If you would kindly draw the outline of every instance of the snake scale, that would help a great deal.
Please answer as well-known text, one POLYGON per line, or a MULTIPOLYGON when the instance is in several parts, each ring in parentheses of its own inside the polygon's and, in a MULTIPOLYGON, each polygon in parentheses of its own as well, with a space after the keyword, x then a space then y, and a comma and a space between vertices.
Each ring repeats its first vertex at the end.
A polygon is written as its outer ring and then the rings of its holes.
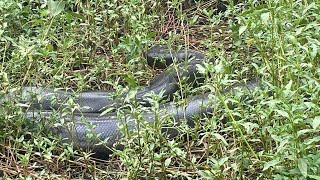
MULTIPOLYGON (((33 120, 36 118, 49 118, 55 114, 55 119, 74 122, 73 128, 69 128, 63 126, 52 128, 53 133, 61 136, 64 141, 69 142, 74 142, 75 147, 97 153, 110 153, 111 150, 122 136, 119 126, 125 124, 129 130, 134 130, 137 124, 132 115, 125 115, 122 117, 117 117, 117 112, 110 112, 100 115, 106 107, 121 107, 123 100, 127 94, 124 94, 120 97, 112 97, 112 91, 90 91, 78 93, 74 101, 81 107, 80 110, 76 111, 71 115, 63 115, 63 113, 53 113, 59 110, 62 106, 59 102, 66 102, 74 93, 70 91, 61 90, 55 91, 53 89, 40 87, 25 87, 23 91, 27 96, 23 102, 31 105, 26 115, 27 120, 33 120), (98 135, 100 140, 94 139, 88 139, 86 135, 89 131, 88 123, 92 125, 92 132, 98 135), (30 94, 42 97, 36 100, 30 94), (104 143, 99 143, 101 139, 104 143)), ((206 56, 197 51, 184 49, 174 52, 163 46, 155 46, 147 51, 146 58, 149 65, 163 68, 167 67, 160 75, 150 82, 149 86, 143 87, 137 91, 135 100, 143 106, 152 106, 145 97, 148 93, 153 92, 156 94, 163 92, 163 99, 167 99, 170 101, 160 106, 161 117, 168 113, 178 123, 183 120, 192 125, 194 116, 203 116, 212 114, 212 100, 209 99, 209 93, 200 94, 187 98, 184 106, 177 105, 171 102, 174 93, 180 89, 179 84, 182 78, 184 83, 194 86, 203 80, 202 74, 197 70, 197 64, 202 64, 205 60, 206 56), (174 62, 177 66, 168 66, 174 62)), ((142 119, 150 123, 154 123, 154 112, 145 112, 142 119)), ((251 90, 259 85, 256 81, 252 81, 241 86, 251 90)), ((173 137, 177 133, 174 129, 169 128, 164 131, 173 137)), ((118 146, 115 148, 122 148, 122 146, 118 146)))

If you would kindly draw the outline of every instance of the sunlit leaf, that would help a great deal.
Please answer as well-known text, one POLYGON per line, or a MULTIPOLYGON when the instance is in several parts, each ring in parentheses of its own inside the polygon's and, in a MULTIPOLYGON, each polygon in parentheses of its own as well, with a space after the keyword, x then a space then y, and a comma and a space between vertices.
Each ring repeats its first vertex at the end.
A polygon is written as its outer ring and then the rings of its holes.
POLYGON ((282 110, 276 110, 276 111, 279 115, 284 117, 289 118, 289 114, 286 112, 282 110))
POLYGON ((320 123, 320 116, 316 116, 313 121, 312 124, 313 129, 315 129, 319 127, 320 123))
POLYGON ((125 79, 128 83, 130 88, 134 88, 137 87, 136 81, 135 80, 133 76, 129 74, 128 74, 124 77, 125 79))
POLYGON ((171 162, 171 158, 167 158, 165 161, 165 167, 168 167, 169 166, 171 162))
POLYGON ((247 28, 247 26, 241 26, 239 29, 239 35, 243 34, 243 33, 247 28))
POLYGON ((298 160, 298 167, 300 171, 304 177, 307 177, 307 170, 308 166, 307 165, 307 161, 305 159, 301 158, 298 160))
POLYGON ((316 180, 320 180, 320 176, 314 175, 308 175, 308 177, 316 180))
POLYGON ((65 7, 65 3, 62 1, 57 1, 49 0, 48 3, 48 11, 51 16, 56 16, 61 13, 64 9, 65 7))
POLYGON ((204 179, 214 179, 214 177, 210 171, 208 170, 200 170, 202 171, 198 171, 198 174, 204 179))
POLYGON ((223 143, 223 144, 227 146, 228 144, 224 137, 221 135, 217 133, 212 134, 216 137, 214 138, 216 138, 222 141, 223 143))
POLYGON ((265 163, 263 169, 263 171, 265 171, 269 169, 269 168, 274 166, 278 164, 279 162, 280 164, 280 161, 276 159, 265 163))
POLYGON ((267 24, 270 18, 270 12, 265 12, 267 13, 262 13, 261 16, 262 23, 267 24))
POLYGON ((125 99, 125 102, 129 102, 135 98, 137 93, 137 89, 133 89, 129 91, 125 99))
POLYGON ((204 74, 206 73, 206 68, 204 67, 202 66, 204 65, 196 64, 197 69, 199 73, 204 74))

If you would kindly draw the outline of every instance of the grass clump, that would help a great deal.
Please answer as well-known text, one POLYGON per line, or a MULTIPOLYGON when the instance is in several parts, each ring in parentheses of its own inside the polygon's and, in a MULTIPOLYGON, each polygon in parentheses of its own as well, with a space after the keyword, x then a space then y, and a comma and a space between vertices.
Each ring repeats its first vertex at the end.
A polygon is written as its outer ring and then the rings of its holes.
MULTIPOLYGON (((123 178, 136 179, 140 178, 237 179, 320 179, 320 156, 319 152, 320 130, 319 81, 320 77, 319 56, 320 3, 316 1, 297 1, 273 0, 261 2, 251 1, 226 2, 208 1, 98 1, 18 1, 5 0, 0 2, 0 57, 0 97, 10 94, 18 93, 21 86, 32 85, 73 88, 77 91, 92 89, 106 90, 113 89, 120 93, 128 86, 134 89, 137 84, 143 85, 157 73, 146 65, 143 55, 149 46, 156 44, 166 44, 172 47, 187 47, 200 50, 212 59, 198 69, 206 75, 205 81, 200 88, 182 87, 183 94, 188 96, 194 93, 210 92, 209 98, 214 96, 213 117, 195 118, 195 127, 191 128, 186 123, 176 124, 170 118, 159 116, 159 95, 153 95, 152 108, 146 109, 155 113, 156 123, 147 123, 141 120, 145 110, 134 102, 129 102, 130 108, 125 110, 136 118, 140 125, 137 131, 124 133, 124 137, 120 141, 126 148, 121 151, 116 150, 108 160, 96 160, 88 153, 72 148, 72 145, 59 143, 59 138, 47 132, 45 126, 61 123, 55 117, 45 122, 40 120, 25 127, 25 104, 19 103, 18 98, 6 99, 0 106, 1 129, 0 134, 1 149, 0 168, 5 178, 123 178), (248 92, 239 90, 225 95, 220 89, 231 87, 236 82, 255 78, 261 79, 265 86, 248 92), (160 132, 162 127, 173 127, 181 134, 173 139, 168 138, 160 132), (226 3, 226 11, 218 12, 216 7, 222 7, 221 3, 226 3), (248 98, 242 99, 244 93, 248 98)), ((177 97, 175 103, 185 103, 177 97)), ((121 111, 117 116, 123 116, 121 111)))

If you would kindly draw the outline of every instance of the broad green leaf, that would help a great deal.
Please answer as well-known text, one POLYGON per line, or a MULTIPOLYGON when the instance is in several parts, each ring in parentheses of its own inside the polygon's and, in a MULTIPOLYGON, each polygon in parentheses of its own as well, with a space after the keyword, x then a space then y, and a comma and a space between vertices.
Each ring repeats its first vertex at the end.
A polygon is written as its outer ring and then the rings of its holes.
POLYGON ((307 169, 308 165, 307 167, 307 161, 305 159, 301 158, 298 160, 298 167, 300 171, 304 177, 307 177, 307 169))
POLYGON ((319 127, 320 123, 320 116, 316 116, 313 121, 312 124, 313 129, 315 129, 319 127))
POLYGON ((254 132, 252 130, 255 128, 259 128, 259 125, 255 123, 247 122, 243 123, 240 124, 243 126, 244 126, 248 134, 252 134, 254 132))
POLYGON ((300 27, 296 29, 295 28, 296 36, 300 35, 303 31, 305 27, 303 26, 301 27, 300 27))
POLYGON ((169 166, 171 162, 171 158, 167 158, 165 161, 165 167, 168 167, 169 166))
POLYGON ((125 102, 129 102, 133 99, 134 99, 137 93, 137 89, 136 88, 131 90, 130 90, 127 95, 125 99, 125 102))
POLYGON ((288 39, 289 40, 293 43, 296 44, 298 43, 298 41, 296 37, 297 36, 294 36, 290 34, 286 34, 286 36, 288 39))
POLYGON ((305 142, 304 143, 304 144, 309 145, 311 144, 320 142, 320 136, 315 136, 317 137, 313 137, 313 138, 308 140, 305 142))
POLYGON ((214 179, 214 177, 210 171, 208 170, 202 170, 198 171, 198 174, 204 179, 214 179))
POLYGON ((303 14, 304 14, 308 13, 306 12, 313 8, 317 6, 316 5, 314 2, 312 3, 305 8, 303 10, 303 14))
POLYGON ((68 146, 67 145, 67 150, 72 154, 74 154, 75 153, 72 147, 68 146))
POLYGON ((146 38, 149 39, 151 39, 156 36, 156 32, 150 32, 147 36, 146 38))
POLYGON ((292 81, 291 79, 285 87, 286 90, 290 90, 292 85, 292 81))
POLYGON ((263 169, 263 171, 265 171, 269 169, 269 168, 274 166, 278 164, 279 162, 280 164, 280 161, 276 159, 265 163, 263 169))
POLYGON ((301 129, 303 130, 299 130, 297 134, 298 134, 298 137, 305 135, 309 133, 311 133, 315 131, 312 129, 301 129))
POLYGON ((220 167, 226 163, 224 162, 227 162, 229 158, 228 157, 224 157, 224 158, 218 160, 218 163, 219 167, 220 167))
POLYGON ((129 87, 132 88, 136 88, 137 86, 136 82, 133 76, 129 74, 128 73, 125 77, 125 80, 129 83, 129 87))
POLYGON ((223 72, 222 69, 223 71, 223 66, 222 62, 219 62, 219 64, 217 64, 214 68, 217 73, 222 73, 223 72))
POLYGON ((216 138, 222 141, 223 143, 223 144, 227 146, 228 144, 224 137, 221 135, 217 133, 212 134, 216 137, 214 138, 216 138))
POLYGON ((316 44, 312 43, 311 46, 312 49, 310 53, 311 58, 313 59, 317 56, 318 50, 318 46, 316 44))
POLYGON ((200 64, 196 64, 197 70, 199 73, 204 74, 206 73, 206 68, 204 67, 200 64))
POLYGON ((286 147, 287 143, 288 145, 289 140, 287 139, 283 139, 285 140, 280 141, 280 144, 277 149, 277 152, 279 152, 283 151, 286 147))
POLYGON ((247 26, 241 26, 239 29, 239 35, 243 34, 243 33, 247 28, 247 26))
POLYGON ((289 118, 289 114, 286 112, 282 110, 276 110, 276 111, 279 115, 284 117, 289 118))
POLYGON ((65 7, 65 3, 62 1, 60 1, 56 2, 58 1, 49 0, 48 3, 48 11, 51 16, 57 16, 59 14, 63 11, 65 7))
POLYGON ((320 176, 314 175, 308 175, 308 177, 316 180, 320 180, 320 176))
POLYGON ((315 108, 316 105, 312 102, 304 102, 303 104, 308 108, 310 109, 311 108, 315 108))
POLYGON ((261 16, 262 23, 267 24, 268 20, 269 22, 270 16, 270 12, 265 12, 267 13, 262 13, 261 16))
POLYGON ((190 23, 192 24, 196 23, 199 17, 200 16, 196 15, 192 17, 190 23))

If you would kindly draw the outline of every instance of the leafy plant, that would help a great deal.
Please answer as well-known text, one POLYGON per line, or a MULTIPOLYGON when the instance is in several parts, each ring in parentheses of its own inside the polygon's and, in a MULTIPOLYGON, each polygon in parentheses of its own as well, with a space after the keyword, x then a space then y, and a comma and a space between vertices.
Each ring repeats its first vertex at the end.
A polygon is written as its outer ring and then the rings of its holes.
MULTIPOLYGON (((21 1, 1 0, 0 5, 0 116, 1 127, 0 136, 1 147, 0 170, 4 178, 38 179, 47 178, 59 178, 132 179, 151 178, 172 179, 176 178, 197 179, 319 179, 320 104, 319 100, 320 88, 319 82, 320 74, 319 60, 320 34, 319 18, 320 2, 310 0, 287 1, 283 0, 257 1, 250 0, 240 1, 178 1, 108 0, 98 1, 80 0, 74 1, 46 0, 21 1), (75 148, 74 144, 61 143, 61 139, 47 128, 51 126, 67 126, 63 119, 64 115, 71 115, 78 107, 71 96, 67 102, 62 102, 65 106, 52 114, 50 119, 36 119, 32 122, 26 120, 25 115, 27 105, 20 102, 20 88, 27 85, 72 88, 76 93, 83 90, 115 90, 115 97, 129 91, 122 107, 114 113, 121 119, 126 115, 134 118, 138 125, 135 131, 129 130, 126 123, 119 124, 124 137, 118 142, 126 148, 122 150, 114 150, 108 160, 98 160, 90 153, 75 148), (196 68, 206 77, 200 88, 186 87, 182 78, 179 84, 182 90, 175 95, 173 103, 184 106, 186 97, 210 91, 213 113, 205 118, 195 117, 193 127, 188 126, 183 119, 179 124, 169 116, 162 116, 160 94, 150 94, 151 108, 141 107, 134 99, 138 87, 145 84, 160 72, 147 66, 143 55, 149 47, 157 44, 164 44, 173 49, 189 48, 199 50, 207 55, 207 61, 196 68), (263 86, 249 91, 233 86, 254 79, 261 79, 263 86), (177 137, 169 138, 163 131, 163 127, 178 132, 177 137), (146 112, 154 114, 154 123, 144 122, 143 117, 146 112), (223 3, 227 7, 225 11, 217 10, 223 3), (224 89, 234 89, 226 94, 224 89)), ((98 135, 88 132, 88 137, 99 139, 98 135)), ((104 113, 109 113, 112 109, 107 107, 104 113)), ((175 62, 171 68, 178 68, 175 62)), ((90 130, 93 125, 87 124, 90 130)))

